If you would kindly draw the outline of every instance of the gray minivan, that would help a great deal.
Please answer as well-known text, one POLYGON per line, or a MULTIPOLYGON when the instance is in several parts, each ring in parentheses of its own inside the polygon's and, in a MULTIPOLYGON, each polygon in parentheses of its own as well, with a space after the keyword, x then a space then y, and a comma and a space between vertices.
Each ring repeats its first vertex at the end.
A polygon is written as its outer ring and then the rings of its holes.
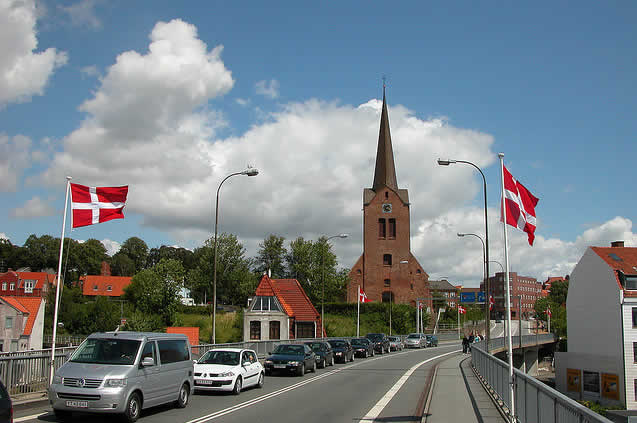
POLYGON ((194 382, 193 376, 194 368, 188 339, 185 335, 177 334, 133 332, 120 331, 92 334, 77 348, 68 361, 55 372, 53 382, 49 388, 49 400, 58 419, 63 420, 69 417, 73 411, 95 413, 110 413, 123 414, 129 422, 135 422, 139 417, 141 410, 168 402, 174 402, 180 409, 187 405, 194 382))

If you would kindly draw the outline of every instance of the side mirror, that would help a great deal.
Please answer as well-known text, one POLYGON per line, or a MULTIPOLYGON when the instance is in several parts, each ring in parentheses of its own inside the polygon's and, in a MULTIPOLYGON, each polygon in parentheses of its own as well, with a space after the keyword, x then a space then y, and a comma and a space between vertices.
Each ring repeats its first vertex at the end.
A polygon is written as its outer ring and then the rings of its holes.
POLYGON ((154 366, 155 364, 154 359, 151 357, 145 357, 142 361, 141 366, 144 367, 154 366))

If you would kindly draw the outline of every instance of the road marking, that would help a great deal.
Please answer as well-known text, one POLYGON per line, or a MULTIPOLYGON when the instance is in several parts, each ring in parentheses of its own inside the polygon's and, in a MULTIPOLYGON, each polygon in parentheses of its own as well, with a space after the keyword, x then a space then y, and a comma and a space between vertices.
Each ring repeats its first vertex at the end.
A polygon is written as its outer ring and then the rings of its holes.
POLYGON ((25 421, 38 419, 39 417, 43 417, 49 414, 50 413, 46 412, 45 413, 30 415, 32 416, 27 416, 16 418, 13 419, 13 422, 16 423, 24 422, 25 421))
POLYGON ((387 405, 417 368, 429 362, 448 355, 462 351, 460 350, 455 350, 450 352, 433 357, 423 361, 415 365, 408 370, 394 385, 367 413, 359 422, 373 422, 387 405))

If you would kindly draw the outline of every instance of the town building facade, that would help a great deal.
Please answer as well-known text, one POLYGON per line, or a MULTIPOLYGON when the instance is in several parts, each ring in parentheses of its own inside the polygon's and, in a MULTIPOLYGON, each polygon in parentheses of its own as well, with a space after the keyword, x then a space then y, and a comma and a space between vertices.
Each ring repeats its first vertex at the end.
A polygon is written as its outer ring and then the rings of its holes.
POLYGON ((33 349, 42 349, 45 307, 45 299, 35 296, 28 297, 20 296, 0 296, 0 352, 10 352, 23 351, 33 349))
MULTIPOLYGON (((535 303, 537 299, 541 298, 542 284, 538 282, 536 278, 525 276, 521 276, 514 272, 509 272, 509 278, 511 301, 511 317, 517 319, 520 312, 523 319, 527 319, 535 314, 534 309, 535 303)), ((505 283, 505 273, 499 272, 489 278, 490 288, 494 301, 494 305, 492 313, 495 314, 495 318, 503 318, 506 314, 506 305, 505 298, 506 294, 505 283)), ((481 284, 481 290, 484 290, 484 284, 481 284)))

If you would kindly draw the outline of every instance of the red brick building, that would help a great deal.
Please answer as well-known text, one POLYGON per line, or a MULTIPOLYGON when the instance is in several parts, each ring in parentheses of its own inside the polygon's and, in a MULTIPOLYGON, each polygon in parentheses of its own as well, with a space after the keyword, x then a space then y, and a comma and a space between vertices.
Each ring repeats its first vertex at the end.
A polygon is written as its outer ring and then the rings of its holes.
POLYGON ((412 254, 410 248, 410 206, 407 189, 399 189, 397 184, 389 122, 384 91, 373 186, 363 190, 363 253, 349 273, 350 281, 347 290, 347 302, 356 302, 359 285, 371 301, 392 302, 415 305, 416 298, 428 298, 427 303, 430 308, 431 304, 427 275, 418 261, 412 254))
MULTIPOLYGON (((521 302, 521 307, 522 319, 534 315, 534 306, 537 299, 542 297, 542 284, 538 282, 536 278, 525 276, 520 276, 515 272, 509 272, 510 279, 511 301, 511 314, 512 318, 518 318, 518 295, 521 302)), ((494 308, 496 315, 504 316, 506 314, 505 305, 505 299, 506 291, 504 287, 505 274, 500 272, 489 278, 490 288, 495 301, 494 308)))
POLYGON ((132 277, 110 276, 90 275, 80 276, 80 282, 84 296, 101 296, 118 297, 122 296, 126 287, 132 283, 132 277))
POLYGON ((0 274, 0 296, 15 296, 38 297, 45 298, 49 290, 56 285, 56 275, 43 272, 17 272, 9 269, 8 272, 0 274))

